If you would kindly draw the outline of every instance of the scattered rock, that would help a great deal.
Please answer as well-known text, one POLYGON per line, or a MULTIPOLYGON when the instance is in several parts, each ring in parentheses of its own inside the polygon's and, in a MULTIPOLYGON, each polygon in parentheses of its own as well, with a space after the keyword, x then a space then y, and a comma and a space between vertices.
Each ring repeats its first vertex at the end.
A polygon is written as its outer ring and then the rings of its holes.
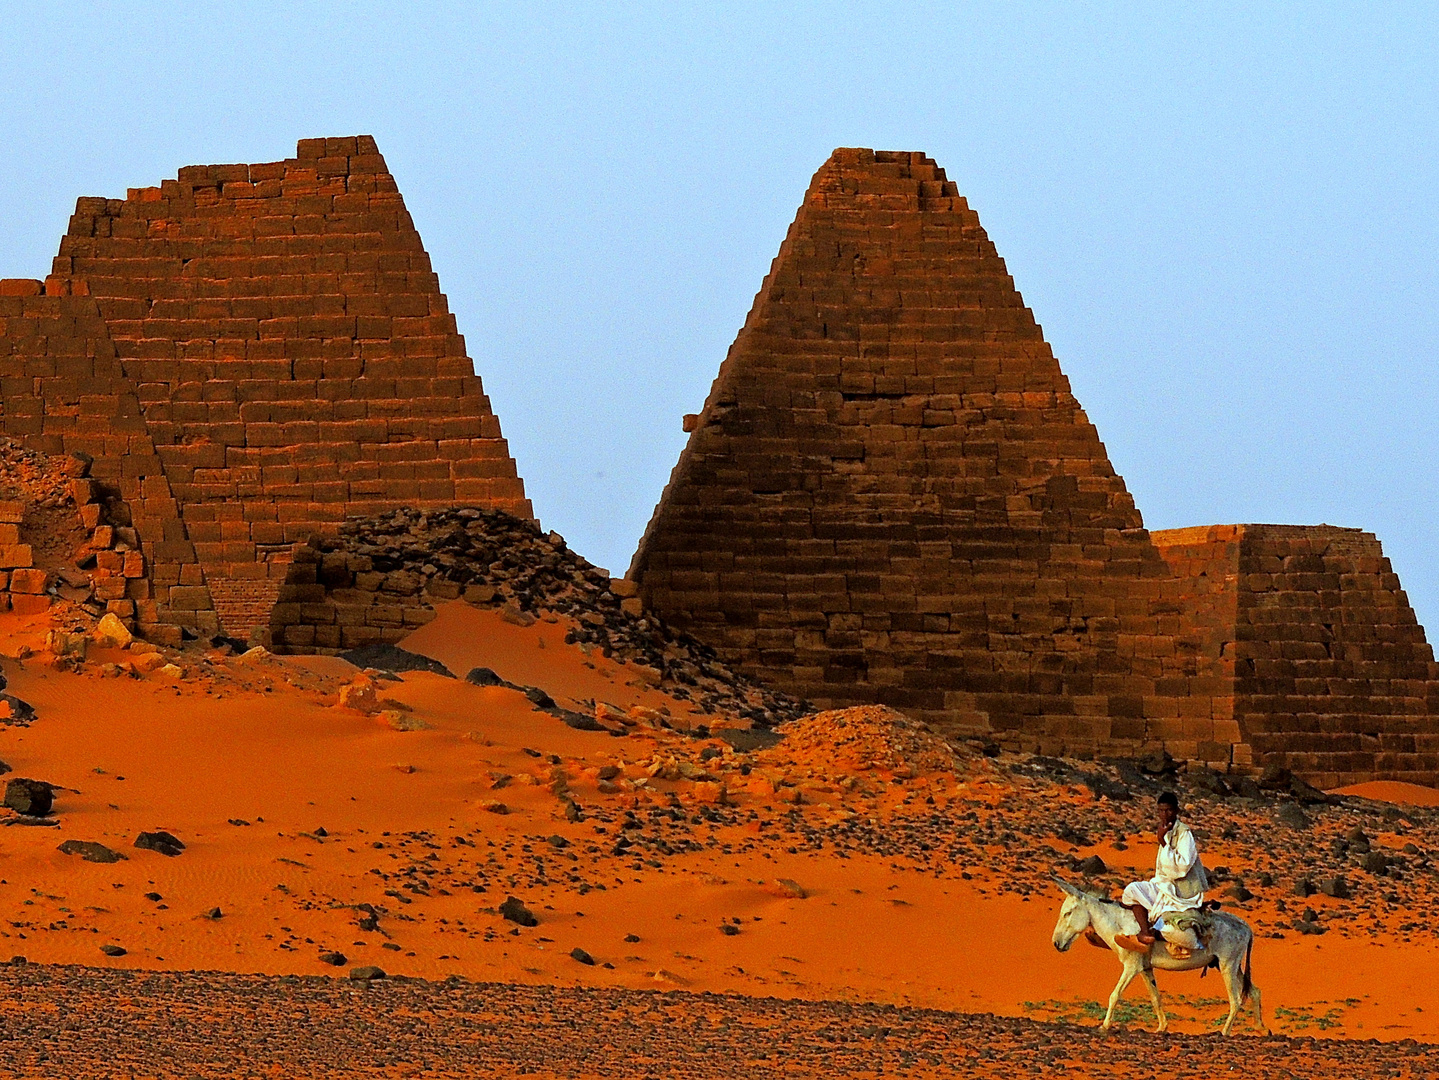
POLYGON ((50 813, 53 806, 53 787, 49 783, 23 778, 14 778, 7 782, 4 800, 4 805, 23 815, 42 817, 50 813))
POLYGON ((214 921, 220 920, 223 916, 221 907, 215 906, 202 913, 204 918, 214 921))
POLYGON ((1327 896, 1337 899, 1348 899, 1351 895, 1346 879, 1342 874, 1333 877, 1322 879, 1318 885, 1318 891, 1327 896))
POLYGON ((582 964, 589 966, 594 966, 596 962, 588 952, 581 948, 576 947, 571 950, 570 955, 573 959, 582 964))
POLYGON ((134 847, 146 850, 151 850, 169 857, 179 856, 185 849, 186 845, 171 834, 162 830, 149 832, 141 832, 137 837, 134 843, 134 847))
POLYGON ((737 936, 740 932, 739 928, 731 923, 727 922, 721 924, 719 928, 721 933, 726 936, 737 936))
POLYGON ((1365 855, 1362 865, 1365 871, 1377 876, 1383 876, 1387 874, 1389 869, 1389 861, 1384 853, 1377 851, 1371 851, 1365 855))
POLYGON ((475 667, 470 670, 465 677, 465 681, 473 685, 482 687, 499 686, 507 686, 512 685, 495 673, 492 669, 484 667, 475 667))
POLYGON ((57 850, 64 854, 71 855, 80 855, 84 861, 96 863, 115 863, 125 858, 123 855, 97 842, 72 839, 63 842, 59 845, 57 850))
POLYGON ((1081 778, 1096 799, 1105 798, 1114 801, 1126 801, 1132 799, 1132 793, 1128 787, 1101 774, 1081 773, 1081 778))
POLYGON ((431 658, 411 652, 389 643, 375 643, 363 645, 340 654, 340 658, 363 670, 368 668, 395 674, 411 671, 425 671, 454 679, 453 674, 446 666, 431 658))
POLYGON ((1306 877, 1296 880, 1292 889, 1293 895, 1300 897, 1307 897, 1313 895, 1317 890, 1315 885, 1311 879, 1306 877))
POLYGON ((352 968, 349 975, 350 979, 357 982, 368 982, 387 978, 386 972, 378 966, 369 965, 352 968))
POLYGON ((530 910, 517 897, 509 896, 498 908, 499 912, 504 919, 525 927, 533 927, 538 925, 538 920, 530 910))
POLYGON ((764 887, 765 891, 770 894, 781 898, 806 899, 809 894, 805 889, 792 879, 786 878, 781 878, 768 882, 764 887))
POLYGON ((1275 816, 1277 821, 1293 829, 1303 830, 1310 828, 1310 820, 1298 803, 1294 802, 1284 802, 1277 810, 1275 816))
POLYGON ((101 952, 105 955, 111 957, 122 957, 127 955, 127 950, 120 946, 113 944, 104 944, 99 947, 101 952))
POLYGON ((336 951, 326 951, 319 954, 319 961, 330 966, 340 967, 345 965, 348 959, 343 953, 336 951))
POLYGON ((1103 859, 1098 854, 1092 854, 1074 863, 1074 870, 1086 876, 1094 876, 1106 873, 1108 868, 1103 859))
POLYGON ((118 616, 112 612, 104 615, 99 621, 92 635, 94 642, 103 647, 123 649, 129 646, 134 639, 131 633, 118 616))

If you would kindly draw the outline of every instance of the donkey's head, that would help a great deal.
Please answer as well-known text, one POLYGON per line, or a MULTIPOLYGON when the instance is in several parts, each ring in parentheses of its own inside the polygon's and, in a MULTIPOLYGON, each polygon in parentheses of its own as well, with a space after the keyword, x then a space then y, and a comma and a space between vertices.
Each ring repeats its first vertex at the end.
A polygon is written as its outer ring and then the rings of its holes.
POLYGON ((1075 940, 1090 924, 1089 896, 1078 888, 1056 877, 1055 882, 1067 894, 1061 908, 1052 937, 1052 943, 1059 952, 1066 952, 1075 940))

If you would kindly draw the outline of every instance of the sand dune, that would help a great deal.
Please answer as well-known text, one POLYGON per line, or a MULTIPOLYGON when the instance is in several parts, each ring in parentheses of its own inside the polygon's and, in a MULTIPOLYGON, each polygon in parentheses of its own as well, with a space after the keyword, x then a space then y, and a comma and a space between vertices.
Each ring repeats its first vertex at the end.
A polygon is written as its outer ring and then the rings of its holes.
MULTIPOLYGON (((102 675, 128 654, 97 650, 76 670, 55 670, 44 652, 4 663, 12 691, 39 710, 35 724, 0 728, 0 756, 20 775, 57 784, 56 827, 12 826, 0 833, 0 951, 40 962, 150 969, 341 976, 363 963, 417 977, 864 1001, 1085 1021, 1118 972, 1109 954, 1081 947, 1062 957, 1048 943, 1059 898, 1048 877, 1065 859, 1097 853, 1109 867, 1111 888, 1151 863, 1147 804, 1097 802, 1088 791, 1023 773, 1022 762, 959 751, 885 710, 853 710, 799 722, 779 747, 740 754, 721 743, 650 725, 710 723, 618 663, 564 644, 563 620, 523 626, 456 604, 404 644, 461 672, 484 665, 515 684, 540 686, 572 710, 600 701, 647 718, 599 732, 577 730, 535 707, 520 691, 419 672, 379 683, 377 714, 336 707, 340 688, 359 673, 339 659, 176 654, 185 677, 102 675), (1001 836, 1006 828, 1073 820, 1095 833, 1083 843, 1001 836), (132 846, 141 830, 167 829, 188 846, 174 859, 132 846), (98 841, 126 858, 97 864, 55 850, 63 839, 98 841), (498 914, 508 896, 519 898, 539 922, 524 928, 498 914), (1116 846, 1114 823, 1126 823, 1127 844, 1116 846)), ((1307 897, 1333 929, 1320 937, 1288 933, 1282 880, 1238 907, 1262 933, 1254 970, 1279 1032, 1383 1038, 1439 1038, 1439 954, 1416 909, 1369 895, 1349 901, 1307 897), (1376 928, 1347 934, 1336 918, 1351 908, 1376 928)), ((1256 810, 1254 841, 1218 835, 1234 817, 1223 804, 1194 806, 1211 865, 1269 859, 1254 843, 1293 843, 1256 810)), ((1220 1014, 1218 980, 1162 974, 1179 1030, 1205 1031, 1220 1014)), ((0 654, 38 646, 45 626, 6 620, 0 654)), ((1383 887, 1417 889, 1425 869, 1383 887)), ((1427 818, 1406 833, 1428 843, 1427 818)))

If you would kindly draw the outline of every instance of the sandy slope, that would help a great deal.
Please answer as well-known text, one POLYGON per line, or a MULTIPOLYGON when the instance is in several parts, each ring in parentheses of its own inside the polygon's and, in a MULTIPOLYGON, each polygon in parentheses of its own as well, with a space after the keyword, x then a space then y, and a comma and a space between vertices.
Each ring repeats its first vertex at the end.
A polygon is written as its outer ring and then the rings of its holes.
MULTIPOLYGON (((879 736, 857 720, 849 759, 799 739, 776 751, 739 758, 717 744, 638 723, 624 736, 575 730, 533 708, 520 692, 417 673, 381 687, 382 702, 416 731, 333 704, 349 665, 315 658, 185 658, 186 678, 101 676, 101 665, 127 655, 95 653, 79 672, 54 670, 41 656, 3 663, 13 692, 34 704, 41 718, 29 728, 0 728, 0 756, 20 774, 80 791, 58 795, 59 828, 17 826, 0 829, 0 949, 42 963, 320 975, 367 963, 414 976, 843 999, 1086 1020, 1088 1004, 1107 995, 1118 967, 1108 954, 1081 946, 1061 957, 1048 942, 1059 899, 1040 866, 1020 871, 996 848, 991 866, 945 857, 943 844, 1014 806, 1015 781, 981 757, 946 770, 882 761, 879 736), (66 838, 101 841, 127 858, 95 865, 54 850, 66 838), (189 846, 177 859, 131 847, 139 831, 166 828, 189 846), (686 778, 665 762, 692 761, 708 746, 719 781, 686 778), (541 921, 523 929, 495 913, 507 895, 519 896, 541 921), (901 851, 869 838, 903 834, 930 838, 901 851), (780 878, 799 883, 807 897, 785 896, 780 878), (333 949, 347 958, 337 969, 319 958, 333 949), (582 807, 583 821, 568 820, 567 799, 582 807), (100 953, 106 943, 128 950, 118 959, 100 953), (576 947, 592 955, 593 967, 570 957, 576 947)), ((1254 973, 1279 1032, 1439 1039, 1439 951, 1430 932, 1260 939, 1254 973)), ((543 687, 567 707, 666 708, 678 726, 701 721, 624 666, 564 644, 564 622, 517 627, 493 613, 455 604, 406 644, 459 672, 485 665, 512 682, 543 687)), ((1180 1030, 1203 1031, 1220 1013, 1218 980, 1161 974, 1180 1030)), ((1123 803, 1132 835, 1124 850, 1103 839, 1081 849, 1120 869, 1149 864, 1148 807, 1123 803)), ((1038 787, 1019 790, 1020 802, 1088 813, 1087 795, 1038 787)), ((43 624, 0 623, 0 654, 38 645, 43 624)), ((1243 908, 1258 926, 1283 925, 1269 898, 1243 908)), ((1211 863, 1244 854, 1216 838, 1211 863)), ((1389 905, 1394 922, 1428 915, 1389 905)), ((1329 918, 1344 902, 1310 898, 1329 918)))

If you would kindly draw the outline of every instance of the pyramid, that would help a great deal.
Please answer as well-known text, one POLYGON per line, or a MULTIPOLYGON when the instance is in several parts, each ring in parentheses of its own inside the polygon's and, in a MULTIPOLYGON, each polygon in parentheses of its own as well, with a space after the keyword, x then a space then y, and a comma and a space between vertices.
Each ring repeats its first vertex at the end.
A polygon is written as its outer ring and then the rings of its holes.
POLYGON ((1204 637, 1204 654, 1217 658, 1212 672, 1220 681, 1218 695, 1240 730, 1242 757, 1256 765, 1282 765, 1327 789, 1384 777, 1433 786, 1439 778, 1439 666, 1394 571, 1374 534, 1340 527, 1250 524, 1156 531, 1152 538, 1186 588, 1185 620, 1204 637))
POLYGON ((885 703, 959 732, 988 732, 1020 745, 1071 752, 1141 746, 1162 720, 1185 757, 1227 761, 1238 733, 1212 700, 1214 660, 1181 625, 1179 588, 978 217, 931 159, 917 153, 839 149, 818 172, 712 388, 630 568, 646 606, 711 644, 733 665, 821 706, 885 703))
POLYGON ((44 451, 83 450, 97 458, 93 475, 112 488, 116 514, 134 520, 149 568, 142 584, 130 588, 142 623, 240 635, 266 624, 296 543, 336 529, 345 516, 409 506, 472 504, 532 516, 522 483, 410 216, 372 137, 301 140, 293 159, 265 164, 193 166, 157 187, 131 189, 126 199, 80 198, 50 276, 42 283, 10 282, 0 325, 5 433, 44 451))

